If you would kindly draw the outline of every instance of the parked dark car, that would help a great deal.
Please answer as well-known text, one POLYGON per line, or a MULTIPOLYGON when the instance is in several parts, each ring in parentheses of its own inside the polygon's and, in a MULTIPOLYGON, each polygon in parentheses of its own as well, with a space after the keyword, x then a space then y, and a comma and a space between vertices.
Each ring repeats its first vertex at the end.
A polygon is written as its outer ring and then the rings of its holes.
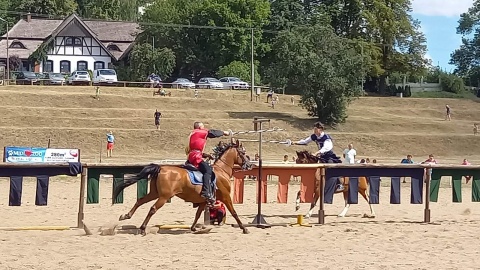
POLYGON ((40 83, 38 79, 39 79, 37 75, 33 72, 27 71, 21 71, 17 73, 16 74, 16 84, 23 85, 29 85, 33 84, 37 85, 40 83))

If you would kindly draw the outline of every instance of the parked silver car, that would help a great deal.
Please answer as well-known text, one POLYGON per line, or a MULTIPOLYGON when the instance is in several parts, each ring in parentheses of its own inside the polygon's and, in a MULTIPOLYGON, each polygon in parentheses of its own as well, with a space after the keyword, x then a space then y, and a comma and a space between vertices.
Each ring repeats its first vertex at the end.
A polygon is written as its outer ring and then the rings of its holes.
POLYGON ((223 83, 218 80, 218 79, 210 77, 204 77, 199 80, 196 85, 196 88, 205 89, 224 89, 224 87, 223 83))
POLYGON ((179 78, 177 79, 171 83, 173 89, 174 88, 178 88, 176 89, 185 88, 195 88, 195 84, 189 80, 185 78, 179 78))
POLYGON ((250 85, 246 82, 243 81, 236 77, 224 77, 220 79, 220 83, 221 81, 225 87, 229 89, 249 89, 250 87, 250 85))

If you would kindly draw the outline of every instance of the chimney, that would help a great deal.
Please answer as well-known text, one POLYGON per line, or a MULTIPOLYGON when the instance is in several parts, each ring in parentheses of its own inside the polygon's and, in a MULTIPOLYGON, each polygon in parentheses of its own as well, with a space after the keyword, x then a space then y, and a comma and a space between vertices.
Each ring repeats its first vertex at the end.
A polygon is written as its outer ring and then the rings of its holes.
POLYGON ((32 13, 28 12, 26 17, 26 21, 29 22, 31 22, 31 14, 32 13))

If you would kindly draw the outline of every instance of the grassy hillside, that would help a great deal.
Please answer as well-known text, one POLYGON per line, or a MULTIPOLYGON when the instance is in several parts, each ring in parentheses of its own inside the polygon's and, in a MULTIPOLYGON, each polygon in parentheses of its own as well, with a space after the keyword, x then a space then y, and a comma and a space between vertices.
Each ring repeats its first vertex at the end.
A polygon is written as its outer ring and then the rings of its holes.
MULTIPOLYGON (((93 87, 65 87, 9 86, 0 88, 0 144, 20 146, 46 146, 48 139, 52 139, 52 147, 62 147, 81 148, 82 160, 98 162, 100 149, 105 153, 105 133, 111 129, 116 136, 116 145, 113 158, 103 158, 103 162, 148 161, 169 158, 185 158, 184 150, 193 122, 197 120, 203 121, 210 128, 240 130, 249 130, 253 128, 252 120, 255 115, 272 118, 271 127, 286 128, 286 132, 264 134, 264 140, 300 139, 309 136, 314 119, 309 118, 304 110, 297 105, 290 105, 290 96, 280 96, 280 102, 274 110, 265 101, 265 96, 258 102, 250 103, 250 92, 232 91, 200 90, 200 99, 194 99, 192 90, 172 90, 172 97, 152 96, 152 90, 145 88, 120 88, 102 87, 100 101, 93 98, 95 91, 93 87), (161 129, 156 131, 153 120, 155 108, 162 112, 161 129)), ((353 142, 360 157, 376 158, 380 162, 396 162, 410 152, 418 160, 425 159, 429 153, 434 153, 440 161, 458 163, 465 157, 480 161, 478 138, 472 135, 473 122, 479 120, 480 107, 475 101, 464 99, 452 99, 380 98, 369 97, 356 100, 349 108, 349 117, 346 123, 328 131, 334 138, 336 154, 340 154, 349 142, 353 142), (444 121, 445 103, 452 107, 453 121, 444 121)), ((299 146, 286 147, 273 144, 264 144, 264 157, 268 160, 281 160, 284 154, 293 155, 295 150, 306 149, 299 146)), ((256 143, 247 143, 246 148, 252 156, 258 151, 256 143)), ((258 135, 248 135, 241 138, 258 139, 258 135)), ((211 140, 208 147, 212 147, 219 140, 211 140)), ((306 148, 314 152, 316 146, 312 144, 306 148)))

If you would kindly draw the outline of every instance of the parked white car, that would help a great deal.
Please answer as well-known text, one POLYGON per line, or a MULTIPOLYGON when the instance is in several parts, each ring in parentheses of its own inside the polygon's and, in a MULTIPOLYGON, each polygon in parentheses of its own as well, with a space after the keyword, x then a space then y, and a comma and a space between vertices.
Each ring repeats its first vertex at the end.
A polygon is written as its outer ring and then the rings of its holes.
POLYGON ((117 74, 115 70, 113 69, 99 69, 93 71, 93 83, 107 83, 109 84, 118 82, 117 74))
POLYGON ((68 78, 67 83, 72 85, 77 84, 87 84, 91 82, 91 79, 89 74, 88 71, 75 71, 71 73, 68 78))
POLYGON ((249 89, 250 87, 250 85, 246 82, 243 81, 236 77, 224 77, 220 79, 220 83, 221 81, 225 87, 229 89, 249 89))
POLYGON ((223 83, 218 80, 218 79, 210 77, 204 77, 206 78, 202 78, 197 82, 196 87, 196 88, 205 89, 224 89, 224 87, 223 83))

